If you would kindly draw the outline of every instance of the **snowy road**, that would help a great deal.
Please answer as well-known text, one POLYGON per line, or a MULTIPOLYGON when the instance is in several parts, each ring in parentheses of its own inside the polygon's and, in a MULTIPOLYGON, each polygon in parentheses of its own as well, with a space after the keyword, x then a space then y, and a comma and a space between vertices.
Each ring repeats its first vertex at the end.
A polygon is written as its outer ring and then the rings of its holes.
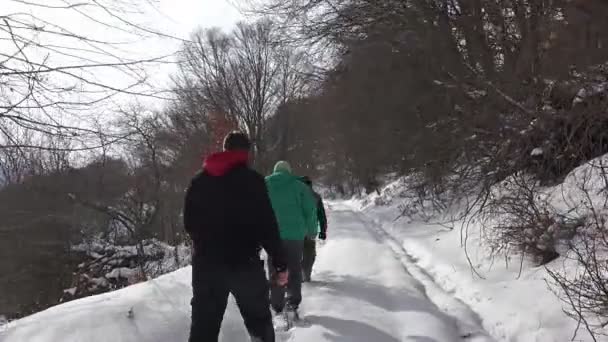
MULTIPOLYGON (((468 308, 435 285, 432 278, 416 267, 405 251, 376 225, 360 213, 338 202, 330 212, 330 224, 329 239, 319 250, 312 283, 305 284, 302 315, 309 324, 278 335, 278 341, 305 342, 341 341, 346 342, 454 342, 458 341, 489 342, 473 314, 468 308)), ((186 341, 189 326, 190 268, 186 268, 149 282, 118 291, 64 304, 10 324, 0 336, 1 342, 99 342, 103 341, 120 342, 186 341)), ((248 338, 235 306, 231 302, 223 325, 221 342, 246 342, 248 338)))

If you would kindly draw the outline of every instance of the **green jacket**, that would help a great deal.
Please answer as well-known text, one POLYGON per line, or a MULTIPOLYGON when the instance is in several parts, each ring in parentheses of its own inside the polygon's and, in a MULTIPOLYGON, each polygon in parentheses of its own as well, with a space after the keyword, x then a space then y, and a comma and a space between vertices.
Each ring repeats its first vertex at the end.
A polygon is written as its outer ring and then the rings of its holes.
POLYGON ((280 171, 274 173, 266 178, 266 184, 273 208, 279 225, 281 238, 284 240, 303 240, 307 236, 311 236, 315 235, 317 230, 316 213, 316 201, 310 188, 299 180, 299 178, 286 171, 280 171))

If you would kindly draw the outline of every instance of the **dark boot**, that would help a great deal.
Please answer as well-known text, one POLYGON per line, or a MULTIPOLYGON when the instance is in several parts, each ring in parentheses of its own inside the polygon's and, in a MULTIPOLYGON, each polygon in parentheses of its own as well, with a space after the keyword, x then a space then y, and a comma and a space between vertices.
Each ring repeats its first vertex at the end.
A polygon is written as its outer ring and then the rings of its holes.
POLYGON ((276 280, 277 274, 276 269, 272 265, 272 261, 270 258, 268 261, 268 266, 270 286, 270 304, 273 311, 277 314, 282 313, 286 303, 285 298, 286 290, 286 286, 280 286, 276 284, 276 280))
POLYGON ((286 295, 286 302, 289 307, 297 309, 302 301, 302 276, 303 272, 302 267, 303 247, 304 243, 303 241, 288 240, 284 241, 287 254, 289 276, 286 295))
POLYGON ((316 239, 307 239, 304 241, 303 250, 302 266, 303 272, 303 282, 311 282, 311 276, 313 267, 316 257, 316 239))
POLYGON ((306 272, 308 271, 303 270, 302 274, 303 272, 302 279, 303 283, 306 283, 311 282, 311 275, 306 272))

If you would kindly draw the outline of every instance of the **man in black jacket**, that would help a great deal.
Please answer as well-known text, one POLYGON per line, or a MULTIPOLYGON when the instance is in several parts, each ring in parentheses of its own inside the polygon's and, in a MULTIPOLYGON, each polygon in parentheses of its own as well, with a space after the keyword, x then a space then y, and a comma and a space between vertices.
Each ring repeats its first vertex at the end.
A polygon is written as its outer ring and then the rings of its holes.
MULTIPOLYGON (((303 278, 303 282, 310 282, 313 266, 316 259, 316 236, 310 236, 305 239, 304 243, 303 258, 302 262, 303 278)), ((327 236, 327 220, 323 201, 321 196, 313 190, 312 182, 310 178, 305 176, 300 179, 310 187, 316 200, 316 213, 319 229, 318 236, 320 240, 326 240, 327 236)))
POLYGON ((203 170, 194 177, 187 191, 184 210, 185 229, 193 240, 194 250, 192 276, 193 293, 192 306, 192 322, 189 342, 217 342, 229 294, 233 294, 253 342, 275 342, 269 299, 269 285, 259 253, 263 247, 279 272, 275 281, 283 287, 287 282, 286 259, 283 252, 277 224, 263 177, 248 167, 250 144, 248 137, 239 131, 228 134, 224 142, 224 152, 213 154, 204 161, 203 170))

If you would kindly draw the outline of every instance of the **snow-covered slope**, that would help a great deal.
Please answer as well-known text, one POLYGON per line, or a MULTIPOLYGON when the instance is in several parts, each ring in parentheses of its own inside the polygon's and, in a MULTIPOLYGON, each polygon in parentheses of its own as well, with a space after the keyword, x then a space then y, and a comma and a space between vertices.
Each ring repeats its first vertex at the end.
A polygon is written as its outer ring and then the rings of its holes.
MULTIPOLYGON (((403 192, 405 188, 402 179, 389 184, 381 196, 373 195, 365 199, 351 202, 352 207, 359 208, 377 229, 388 235, 429 278, 435 285, 468 305, 481 319, 484 329, 498 341, 521 342, 535 342, 594 341, 584 329, 577 329, 577 322, 563 313, 563 305, 549 287, 547 281, 549 277, 546 269, 516 256, 512 257, 493 255, 485 248, 486 244, 480 240, 480 227, 474 222, 469 226, 466 244, 466 254, 464 249, 465 235, 457 222, 452 230, 442 225, 425 223, 416 219, 416 216, 426 218, 435 213, 424 213, 424 208, 418 208, 421 212, 412 219, 408 217, 399 217, 403 210, 403 192)), ((545 190, 548 194, 572 192, 577 190, 567 182, 573 177, 568 177, 565 184, 545 190)), ((547 267, 558 267, 565 261, 561 257, 547 267)))
MULTIPOLYGON (((464 341, 489 342, 494 340, 488 338, 469 308, 446 293, 432 285, 404 254, 390 245, 390 241, 360 213, 338 202, 330 212, 330 238, 320 249, 312 283, 305 284, 302 311, 304 319, 310 324, 279 335, 278 341, 309 342, 337 341, 352 342, 447 342, 464 341)), ((186 341, 189 327, 189 302, 191 295, 190 279, 191 269, 185 268, 154 280, 113 292, 66 303, 29 317, 9 323, 0 334, 1 342, 145 342, 186 341)), ((221 342, 246 342, 248 338, 235 305, 231 301, 223 324, 221 342)))
MULTIPOLYGON (((490 258, 475 234, 471 234, 468 244, 469 256, 479 275, 472 272, 461 244, 461 232, 405 218, 397 220, 403 200, 398 195, 403 183, 395 182, 388 187, 381 197, 372 196, 364 201, 342 201, 330 203, 329 240, 320 246, 312 283, 304 285, 303 317, 309 323, 278 335, 278 341, 305 342, 341 341, 346 342, 454 342, 459 341, 482 342, 562 342, 571 340, 577 324, 562 312, 562 304, 549 289, 545 281, 546 270, 523 261, 520 275, 520 260, 490 258)), ((154 280, 114 292, 70 302, 0 327, 0 342, 117 342, 186 341, 190 322, 191 268, 185 268, 154 280)), ((236 305, 231 301, 225 317, 220 341, 227 342, 249 341, 236 305)), ((591 337, 581 330, 573 341, 592 341, 591 337)))

